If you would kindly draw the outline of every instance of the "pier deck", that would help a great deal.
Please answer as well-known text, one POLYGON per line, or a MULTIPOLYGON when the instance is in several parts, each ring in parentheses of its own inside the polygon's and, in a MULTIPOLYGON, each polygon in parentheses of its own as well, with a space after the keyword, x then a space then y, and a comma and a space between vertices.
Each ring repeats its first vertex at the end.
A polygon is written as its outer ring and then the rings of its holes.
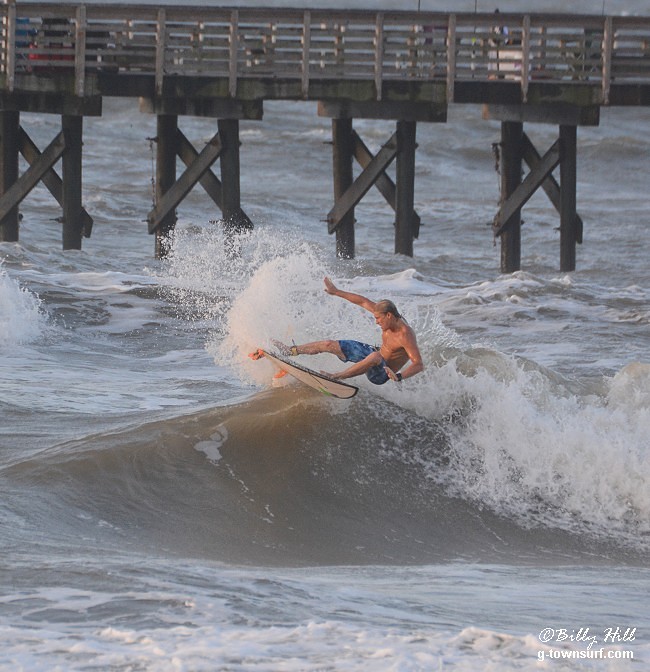
MULTIPOLYGON (((446 122, 448 104, 484 104, 486 116, 501 120, 506 172, 526 159, 534 173, 523 196, 518 177, 502 182, 502 208, 495 218, 494 233, 502 238, 515 229, 518 213, 534 188, 544 186, 561 213, 572 198, 560 198, 571 186, 553 184, 551 172, 559 164, 571 184, 571 161, 562 162, 573 143, 569 127, 598 124, 600 106, 650 106, 650 17, 557 14, 463 13, 173 6, 8 1, 0 7, 0 110, 3 139, 13 133, 19 139, 3 140, 0 171, 0 227, 4 241, 17 235, 17 205, 39 179, 57 182, 52 166, 61 158, 79 188, 59 184, 50 190, 64 206, 64 219, 74 219, 63 245, 80 246, 81 234, 89 235, 92 221, 80 204, 80 163, 81 123, 71 119, 101 114, 103 96, 138 97, 143 111, 159 115, 159 169, 178 154, 192 172, 179 187, 174 174, 158 175, 160 199, 177 186, 178 200, 168 194, 164 206, 149 214, 149 227, 157 235, 173 227, 175 208, 195 182, 212 182, 211 195, 227 219, 250 225, 239 204, 238 119, 262 119, 264 100, 318 100, 320 114, 332 118, 335 147, 335 205, 327 220, 342 256, 353 256, 352 209, 365 193, 348 168, 354 156, 364 165, 365 183, 378 186, 396 212, 396 240, 407 241, 395 251, 412 254, 408 240, 416 237, 420 222, 412 206, 412 161, 402 155, 415 152, 415 122, 446 122), (390 156, 369 156, 348 121, 357 118, 393 119, 398 131, 387 144, 390 156), (43 153, 32 146, 18 119, 21 112, 62 114, 62 132, 43 153), (219 118, 219 133, 208 152, 190 148, 177 127, 177 117, 187 115, 219 118), (559 148, 540 157, 518 126, 538 122, 557 123, 561 128, 559 148), (17 151, 30 153, 30 178, 18 177, 13 161, 17 151), (395 186, 387 176, 386 168, 394 158, 400 175, 395 186), (218 158, 229 189, 208 169, 218 158)), ((507 253, 501 265, 509 270, 518 263, 516 250, 507 253)), ((581 242, 582 222, 568 211, 565 216, 580 223, 568 237, 581 242)))

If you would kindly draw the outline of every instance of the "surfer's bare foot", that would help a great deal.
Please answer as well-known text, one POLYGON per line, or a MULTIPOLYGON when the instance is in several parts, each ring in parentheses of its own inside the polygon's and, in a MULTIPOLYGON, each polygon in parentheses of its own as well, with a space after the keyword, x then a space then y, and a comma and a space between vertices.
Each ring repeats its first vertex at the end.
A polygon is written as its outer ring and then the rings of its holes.
POLYGON ((297 350, 297 346, 293 345, 294 346, 289 346, 275 339, 272 339, 272 343, 279 353, 285 356, 295 356, 298 354, 297 350))

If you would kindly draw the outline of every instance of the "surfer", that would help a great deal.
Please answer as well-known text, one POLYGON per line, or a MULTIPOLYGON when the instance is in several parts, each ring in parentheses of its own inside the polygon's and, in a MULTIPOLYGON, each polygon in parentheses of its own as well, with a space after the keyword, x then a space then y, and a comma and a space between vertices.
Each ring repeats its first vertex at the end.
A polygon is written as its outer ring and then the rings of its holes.
POLYGON ((424 367, 414 331, 406 322, 392 301, 388 300, 373 301, 358 294, 338 289, 327 276, 324 280, 326 293, 340 297, 373 313, 376 323, 382 330, 382 342, 380 348, 355 340, 325 340, 291 346, 275 341, 276 345, 284 355, 291 356, 330 353, 335 355, 344 362, 353 362, 352 366, 340 372, 326 374, 335 379, 345 379, 365 374, 372 383, 381 385, 390 380, 398 382, 422 372, 424 367), (409 366, 401 370, 410 361, 409 366))

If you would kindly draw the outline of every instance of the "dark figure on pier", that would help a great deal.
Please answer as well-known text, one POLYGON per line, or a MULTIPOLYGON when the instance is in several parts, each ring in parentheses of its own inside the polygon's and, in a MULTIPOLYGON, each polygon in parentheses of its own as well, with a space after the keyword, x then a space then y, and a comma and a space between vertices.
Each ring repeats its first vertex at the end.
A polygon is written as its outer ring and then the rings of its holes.
MULTIPOLYGON (((501 49, 509 43, 508 34, 509 34, 508 27, 500 24, 498 24, 492 28, 492 34, 489 40, 489 45, 494 48, 490 52, 490 56, 496 63, 488 65, 488 69, 497 71, 498 75, 488 75, 492 79, 496 78, 502 79, 505 77, 501 71, 501 49)), ((495 16, 498 21, 500 12, 497 7, 495 10, 495 16)))

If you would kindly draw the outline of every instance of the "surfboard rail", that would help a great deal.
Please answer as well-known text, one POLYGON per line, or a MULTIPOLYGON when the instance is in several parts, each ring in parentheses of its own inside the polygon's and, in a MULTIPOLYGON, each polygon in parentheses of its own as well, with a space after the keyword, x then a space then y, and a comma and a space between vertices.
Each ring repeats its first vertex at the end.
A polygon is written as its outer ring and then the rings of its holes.
POLYGON ((262 354, 273 363, 276 367, 290 375, 299 381, 326 395, 341 399, 349 399, 355 396, 359 389, 357 386, 342 381, 313 370, 307 367, 287 359, 278 353, 274 353, 261 349, 262 354))

